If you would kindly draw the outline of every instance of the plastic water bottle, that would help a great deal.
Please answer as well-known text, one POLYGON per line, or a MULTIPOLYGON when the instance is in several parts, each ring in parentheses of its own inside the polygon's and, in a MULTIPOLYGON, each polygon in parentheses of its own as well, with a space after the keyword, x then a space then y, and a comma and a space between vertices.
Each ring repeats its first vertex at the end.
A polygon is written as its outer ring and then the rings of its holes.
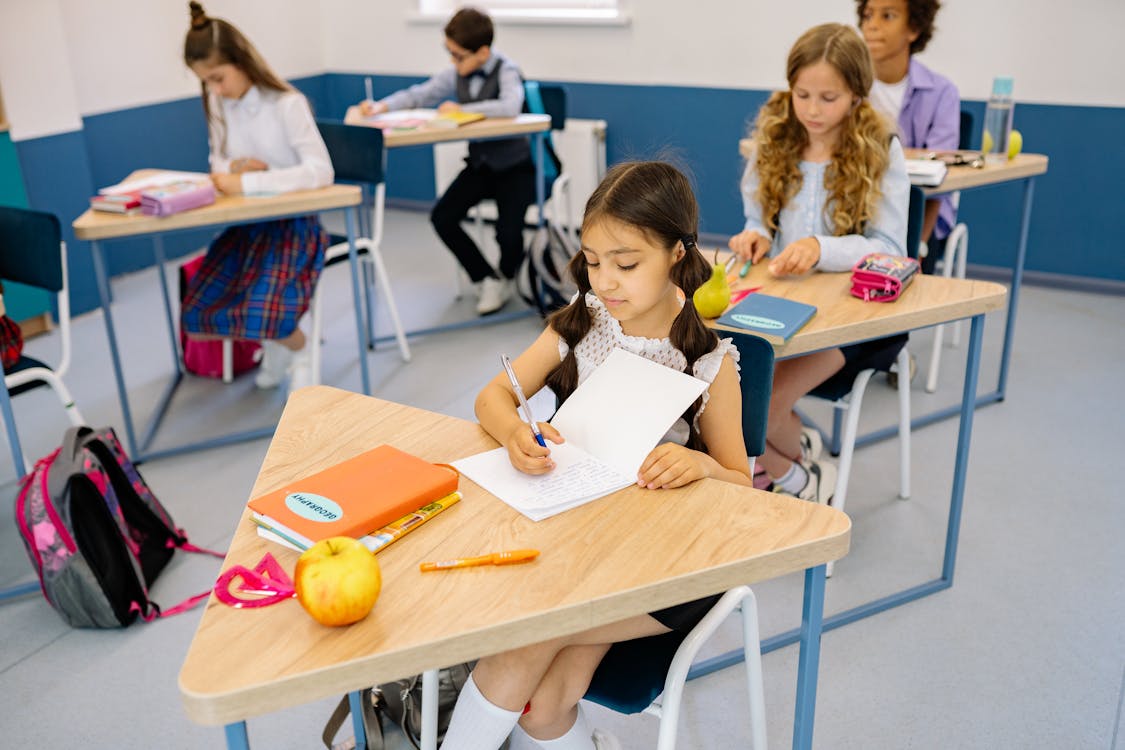
POLYGON ((1013 90, 1013 78, 1008 76, 999 76, 994 79, 992 93, 987 104, 984 121, 984 130, 982 140, 982 150, 987 164, 1006 164, 1010 132, 1012 127, 1014 109, 1013 90))

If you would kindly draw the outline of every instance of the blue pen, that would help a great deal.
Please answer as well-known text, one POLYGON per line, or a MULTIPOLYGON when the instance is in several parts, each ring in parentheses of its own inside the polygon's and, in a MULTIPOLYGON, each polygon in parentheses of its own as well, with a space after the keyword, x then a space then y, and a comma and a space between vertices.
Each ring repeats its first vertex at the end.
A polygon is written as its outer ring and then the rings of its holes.
POLYGON ((505 355, 501 355, 501 361, 522 409, 524 414, 524 418, 531 428, 537 443, 542 447, 546 447, 545 441, 534 419, 529 405, 512 367, 509 358, 505 355))

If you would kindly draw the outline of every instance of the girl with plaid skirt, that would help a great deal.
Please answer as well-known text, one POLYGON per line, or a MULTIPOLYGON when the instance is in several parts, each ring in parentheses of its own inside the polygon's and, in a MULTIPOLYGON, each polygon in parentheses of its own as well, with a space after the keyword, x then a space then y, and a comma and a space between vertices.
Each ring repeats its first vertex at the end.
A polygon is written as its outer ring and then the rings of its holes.
MULTIPOLYGON (((203 105, 209 130, 211 176, 217 190, 227 194, 277 193, 317 188, 332 184, 334 170, 306 99, 272 71, 248 39, 228 21, 207 16, 199 2, 190 2, 191 27, 185 38, 184 61, 201 80, 203 105)), ((189 337, 204 339, 224 338, 261 340, 264 357, 255 383, 262 388, 277 387, 288 374, 291 389, 312 383, 311 362, 299 321, 308 308, 322 266, 327 237, 315 215, 229 227, 211 244, 198 274, 190 282, 182 307, 182 327, 189 337)))

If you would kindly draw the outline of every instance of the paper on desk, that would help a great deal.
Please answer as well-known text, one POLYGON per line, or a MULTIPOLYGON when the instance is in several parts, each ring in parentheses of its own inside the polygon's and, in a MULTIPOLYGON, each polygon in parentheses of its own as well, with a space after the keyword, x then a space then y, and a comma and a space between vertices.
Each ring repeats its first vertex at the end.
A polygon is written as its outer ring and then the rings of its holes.
POLYGON ((687 408, 708 387, 706 382, 617 348, 567 400, 551 421, 567 441, 561 445, 548 444, 557 467, 547 475, 530 476, 512 467, 505 447, 452 462, 459 471, 528 517, 536 521, 631 485, 644 459, 687 408))
POLYGON ((433 119, 437 114, 436 109, 408 109, 388 112, 364 118, 370 123, 380 128, 409 128, 416 127, 433 119))
POLYGON ((146 177, 120 183, 103 188, 98 191, 100 195, 116 195, 128 193, 143 189, 160 187, 182 181, 210 181, 210 176, 205 173, 174 171, 160 170, 146 177))

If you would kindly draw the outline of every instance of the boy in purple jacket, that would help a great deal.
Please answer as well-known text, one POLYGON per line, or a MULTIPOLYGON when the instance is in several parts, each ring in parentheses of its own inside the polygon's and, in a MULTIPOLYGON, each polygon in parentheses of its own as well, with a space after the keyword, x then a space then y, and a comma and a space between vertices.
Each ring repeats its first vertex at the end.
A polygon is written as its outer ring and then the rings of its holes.
MULTIPOLYGON (((857 0, 859 27, 868 46, 874 65, 875 78, 869 98, 873 106, 898 125, 898 132, 904 147, 931 150, 958 149, 960 132, 960 100, 958 90, 951 81, 923 65, 912 55, 923 51, 933 34, 935 17, 940 5, 939 0, 857 0)), ((931 272, 936 258, 943 254, 945 240, 955 223, 955 211, 949 195, 927 201, 921 239, 929 245, 929 252, 923 263, 923 271, 931 272)))

